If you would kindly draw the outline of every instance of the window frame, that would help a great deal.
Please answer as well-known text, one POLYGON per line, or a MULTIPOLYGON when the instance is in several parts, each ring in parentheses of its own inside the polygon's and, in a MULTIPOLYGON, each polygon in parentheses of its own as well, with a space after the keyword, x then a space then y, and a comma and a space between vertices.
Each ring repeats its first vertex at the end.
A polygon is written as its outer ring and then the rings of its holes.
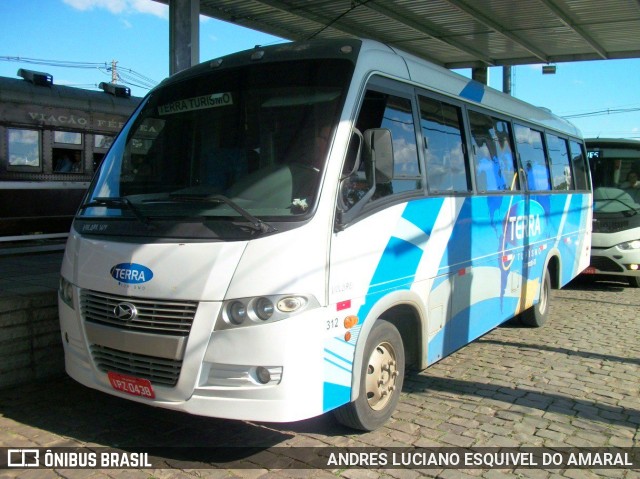
MULTIPOLYGON (((533 126, 517 120, 513 124, 514 139, 516 144, 517 155, 521 170, 525 172, 526 182, 526 192, 543 193, 554 191, 552 186, 550 166, 546 135, 547 133, 544 128, 533 126), (531 189, 530 186, 529 174, 524 163, 522 153, 518 147, 516 129, 518 126, 540 134, 540 138, 544 163, 546 174, 548 189, 531 189)), ((541 166, 538 162, 534 165, 532 165, 532 174, 533 172, 533 166, 541 166)))
POLYGON ((521 172, 521 167, 515 143, 514 124, 514 118, 499 113, 499 112, 485 108, 480 108, 473 105, 466 105, 465 120, 468 131, 467 137, 469 162, 471 169, 471 177, 473 184, 473 190, 474 194, 483 196, 515 194, 524 194, 525 190, 521 172), (477 175, 476 153, 473 146, 472 140, 471 121, 470 112, 484 115, 507 123, 509 128, 509 143, 511 151, 514 173, 517 177, 515 183, 516 189, 494 190, 481 190, 478 188, 477 175))
MULTIPOLYGON (((424 86, 420 86, 372 73, 364 82, 360 91, 360 96, 352 118, 355 129, 367 92, 371 90, 384 94, 397 96, 411 101, 418 159, 421 176, 421 188, 392 194, 380 198, 366 200, 366 204, 344 211, 340 209, 341 200, 337 200, 339 215, 338 230, 347 228, 362 219, 397 204, 429 197, 454 197, 508 195, 551 194, 564 194, 576 192, 591 192, 590 177, 584 139, 567 133, 553 130, 519 117, 508 115, 454 96, 450 96, 430 90, 424 86), (442 191, 432 190, 428 180, 426 155, 421 122, 420 97, 437 101, 458 109, 462 122, 460 131, 468 186, 468 191, 442 191), (476 174, 477 170, 471 130, 471 112, 487 116, 508 124, 509 140, 515 178, 514 189, 480 191, 478 187, 476 174), (523 173, 524 167, 517 147, 515 129, 517 124, 540 133, 545 164, 549 186, 549 190, 528 190, 528 182, 523 173), (570 189, 555 189, 551 172, 551 164, 547 138, 550 134, 564 141, 568 148, 571 177, 570 189), (576 168, 573 159, 573 145, 579 145, 584 175, 585 188, 578 188, 576 168), (358 210, 353 214, 349 214, 354 210, 358 210)), ((340 172, 344 171, 348 156, 346 152, 340 172)))
POLYGON ((86 132, 73 130, 54 129, 51 130, 51 166, 53 175, 87 175, 85 147, 87 141, 86 132), (79 164, 80 168, 78 170, 66 171, 57 171, 57 158, 61 150, 72 152, 80 155, 79 164), (56 133, 79 135, 80 143, 69 143, 56 141, 56 133))
POLYGON ((424 165, 425 187, 428 192, 428 196, 470 196, 474 194, 475 187, 474 176, 474 171, 471 160, 470 155, 468 120, 468 116, 465 102, 443 95, 423 89, 416 89, 417 113, 418 117, 417 121, 418 125, 417 133, 419 146, 418 150, 423 155, 422 164, 424 165), (425 137, 422 131, 421 97, 431 101, 437 101, 441 103, 457 109, 459 114, 461 143, 467 186, 467 191, 459 190, 432 190, 430 185, 428 173, 427 154, 425 144, 425 137))
POLYGON ((5 167, 7 172, 43 173, 44 169, 45 158, 44 157, 44 133, 42 129, 31 127, 8 126, 4 128, 4 140, 6 147, 6 160, 5 167), (11 130, 28 131, 37 133, 38 165, 12 165, 10 162, 10 149, 11 145, 10 134, 11 130))
POLYGON ((545 139, 547 150, 547 156, 549 164, 549 170, 551 186, 551 191, 557 192, 570 191, 575 191, 575 182, 571 162, 570 139, 564 136, 559 135, 557 132, 551 131, 545 131, 545 139), (569 186, 565 189, 556 188, 554 181, 553 168, 554 164, 550 146, 550 137, 553 137, 563 142, 566 148, 567 160, 565 167, 568 167, 571 176, 569 186))
MULTIPOLYGON (((366 201, 361 207, 357 207, 360 202, 355 204, 347 210, 342 210, 338 207, 343 203, 338 197, 336 201, 341 218, 341 229, 347 228, 363 219, 380 211, 387 209, 393 205, 407 202, 413 199, 420 199, 427 196, 426 179, 424 156, 419 145, 422 140, 419 123, 418 103, 415 86, 375 74, 373 74, 364 81, 361 91, 352 119, 353 130, 357 124, 367 92, 371 91, 406 99, 410 102, 413 122, 417 160, 420 173, 415 179, 420 181, 420 188, 387 195, 379 198, 359 201, 366 201)), ((343 172, 348 159, 346 153, 340 171, 343 172)), ((338 196, 343 188, 339 187, 338 196)), ((351 148, 346 148, 347 153, 351 148)), ((341 186, 342 179, 338 182, 341 186)))
POLYGON ((592 186, 589 163, 587 157, 587 150, 583 139, 577 139, 573 137, 568 138, 569 145, 570 161, 574 183, 574 191, 583 192, 585 191, 592 192, 592 186), (575 143, 580 149, 580 155, 582 159, 583 173, 580 177, 581 181, 584 181, 584 188, 579 185, 577 180, 579 176, 577 176, 574 159, 574 152, 572 147, 575 143))

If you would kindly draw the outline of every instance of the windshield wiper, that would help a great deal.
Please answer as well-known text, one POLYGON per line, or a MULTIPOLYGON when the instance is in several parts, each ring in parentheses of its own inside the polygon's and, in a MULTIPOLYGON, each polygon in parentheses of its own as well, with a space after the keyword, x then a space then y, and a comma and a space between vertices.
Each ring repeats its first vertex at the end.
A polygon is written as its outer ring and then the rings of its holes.
POLYGON ((190 201, 213 202, 223 203, 230 207, 248 221, 252 226, 256 230, 263 233, 268 233, 277 232, 276 228, 254 216, 229 198, 221 194, 215 194, 202 196, 184 193, 174 193, 169 196, 173 198, 190 201))
POLYGON ((625 207, 628 209, 619 212, 626 217, 630 217, 634 216, 639 213, 640 209, 634 207, 621 200, 618 198, 608 198, 604 200, 596 200, 596 204, 597 202, 614 201, 615 201, 621 204, 625 207))
POLYGON ((128 209, 136 219, 148 227, 152 226, 149 221, 129 199, 125 197, 97 197, 90 201, 80 206, 79 210, 82 211, 88 208, 95 207, 102 207, 113 208, 128 209))

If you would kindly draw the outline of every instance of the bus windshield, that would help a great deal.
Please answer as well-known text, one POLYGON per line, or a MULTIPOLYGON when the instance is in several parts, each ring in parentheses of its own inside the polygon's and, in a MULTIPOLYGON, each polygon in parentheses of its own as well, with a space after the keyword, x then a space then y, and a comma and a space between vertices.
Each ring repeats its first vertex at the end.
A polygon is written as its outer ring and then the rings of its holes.
MULTIPOLYGON (((155 223, 171 222, 174 226, 179 223, 216 222, 283 222, 291 225, 312 213, 319 193, 320 182, 331 140, 353 68, 348 60, 324 60, 274 63, 216 70, 161 87, 150 94, 136 116, 127 124, 107 156, 83 206, 78 213, 78 219, 128 219, 139 224, 141 218, 155 223)), ((211 231, 200 233, 206 237, 211 231)))
POLYGON ((640 211, 640 141, 637 148, 625 147, 618 147, 614 145, 593 145, 588 143, 589 156, 592 172, 592 178, 594 190, 594 213, 611 213, 634 214, 640 211))

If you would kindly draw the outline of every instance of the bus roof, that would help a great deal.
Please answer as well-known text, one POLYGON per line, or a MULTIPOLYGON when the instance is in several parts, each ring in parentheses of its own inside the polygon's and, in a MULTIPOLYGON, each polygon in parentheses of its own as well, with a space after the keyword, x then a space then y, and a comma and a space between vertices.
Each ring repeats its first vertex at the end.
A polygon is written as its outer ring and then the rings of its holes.
POLYGON ((477 104, 501 113, 527 121, 573 136, 582 138, 582 134, 576 126, 543 107, 536 107, 516 98, 442 67, 377 41, 349 38, 327 40, 314 40, 286 43, 262 47, 258 45, 252 49, 239 52, 205 62, 178 73, 164 80, 160 85, 164 86, 219 69, 265 62, 274 62, 301 59, 328 58, 344 58, 359 63, 364 70, 359 70, 367 77, 374 72, 411 82, 418 86, 477 104), (390 61, 380 61, 380 56, 386 57, 390 61))
POLYGON ((585 143, 589 146, 600 146, 634 148, 640 148, 640 140, 633 139, 615 138, 586 138, 585 143))

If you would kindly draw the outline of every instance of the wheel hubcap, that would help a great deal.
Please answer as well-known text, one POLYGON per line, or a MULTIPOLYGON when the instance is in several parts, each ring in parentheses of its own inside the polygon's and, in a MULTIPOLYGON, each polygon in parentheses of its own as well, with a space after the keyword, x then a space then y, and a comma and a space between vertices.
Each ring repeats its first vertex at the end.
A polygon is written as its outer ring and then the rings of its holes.
POLYGON ((399 373, 397 368, 397 364, 395 351, 391 344, 384 342, 374 348, 368 362, 366 385, 367 400, 370 407, 374 410, 381 410, 388 404, 396 388, 396 384, 399 373))

